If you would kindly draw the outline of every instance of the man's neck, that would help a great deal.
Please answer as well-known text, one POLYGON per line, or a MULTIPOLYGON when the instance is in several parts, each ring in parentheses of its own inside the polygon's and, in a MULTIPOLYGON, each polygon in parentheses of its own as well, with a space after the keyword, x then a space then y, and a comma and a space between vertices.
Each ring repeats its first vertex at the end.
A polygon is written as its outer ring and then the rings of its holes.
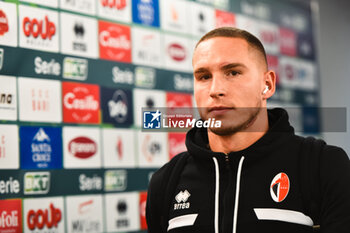
POLYGON ((254 122, 250 127, 245 130, 233 133, 233 134, 222 136, 216 134, 209 130, 208 131, 208 137, 210 149, 215 152, 222 152, 227 154, 231 152, 239 151, 247 148, 253 144, 257 141, 267 132, 269 127, 268 122, 268 118, 266 108, 265 111, 260 112, 254 122))

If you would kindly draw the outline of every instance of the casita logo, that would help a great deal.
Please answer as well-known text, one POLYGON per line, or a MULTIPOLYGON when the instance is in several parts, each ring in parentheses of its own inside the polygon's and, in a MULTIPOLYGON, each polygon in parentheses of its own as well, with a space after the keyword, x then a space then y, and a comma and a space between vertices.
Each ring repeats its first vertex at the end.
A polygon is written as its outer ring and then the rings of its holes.
POLYGON ((176 43, 173 43, 168 46, 168 52, 171 58, 174 60, 179 62, 184 60, 186 57, 186 52, 185 48, 181 45, 176 43))
POLYGON ((121 25, 102 21, 99 21, 99 38, 100 58, 105 59, 125 62, 131 63, 131 43, 130 28, 126 26, 121 25))
POLYGON ((39 20, 35 18, 31 19, 28 17, 24 17, 22 24, 23 31, 26 37, 28 37, 32 36, 36 39, 40 34, 40 37, 44 40, 49 39, 50 41, 55 34, 56 32, 56 27, 54 23, 50 21, 47 15, 46 15, 44 19, 39 20))
POLYGON ((75 156, 76 157, 82 159, 87 159, 91 157, 96 154, 97 150, 97 145, 94 141, 89 138, 85 137, 81 136, 83 137, 78 137, 70 141, 68 146, 69 152, 75 156))
POLYGON ((96 85, 90 84, 72 83, 68 82, 62 84, 63 96, 64 118, 64 122, 77 123, 99 123, 100 118, 99 109, 100 105, 99 92, 99 87, 96 85))
POLYGON ((45 209, 45 210, 40 209, 36 211, 32 210, 29 211, 27 215, 27 224, 29 229, 32 230, 38 229, 40 230, 44 228, 45 226, 49 229, 53 228, 53 227, 57 228, 60 221, 61 221, 62 217, 62 213, 60 209, 54 207, 54 206, 51 202, 49 209, 45 209))

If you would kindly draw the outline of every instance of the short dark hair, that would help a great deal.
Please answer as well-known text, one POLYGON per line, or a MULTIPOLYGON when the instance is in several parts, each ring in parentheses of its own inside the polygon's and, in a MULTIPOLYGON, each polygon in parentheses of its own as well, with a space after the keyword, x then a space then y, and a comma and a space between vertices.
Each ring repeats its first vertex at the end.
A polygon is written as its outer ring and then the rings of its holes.
POLYGON ((220 27, 208 32, 203 36, 201 38, 197 43, 195 47, 196 48, 202 42, 209 39, 216 37, 217 37, 240 38, 245 40, 251 47, 256 49, 263 57, 265 63, 267 68, 267 59, 265 50, 263 45, 259 39, 255 36, 247 31, 240 29, 232 27, 220 27))

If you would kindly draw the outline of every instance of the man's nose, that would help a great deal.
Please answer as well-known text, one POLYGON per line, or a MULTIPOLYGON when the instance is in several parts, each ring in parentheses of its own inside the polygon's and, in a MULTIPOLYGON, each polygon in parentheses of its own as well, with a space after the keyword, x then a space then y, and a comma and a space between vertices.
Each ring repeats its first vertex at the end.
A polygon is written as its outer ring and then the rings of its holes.
POLYGON ((224 77, 220 77, 220 75, 216 75, 212 77, 212 81, 210 85, 210 88, 209 93, 210 97, 215 98, 221 97, 226 95, 227 85, 225 82, 224 77))

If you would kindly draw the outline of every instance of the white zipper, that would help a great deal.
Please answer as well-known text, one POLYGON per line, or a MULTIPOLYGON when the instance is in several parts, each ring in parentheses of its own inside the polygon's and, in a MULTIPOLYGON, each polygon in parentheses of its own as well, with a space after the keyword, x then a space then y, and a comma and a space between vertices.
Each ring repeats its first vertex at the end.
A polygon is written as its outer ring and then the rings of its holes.
POLYGON ((237 220, 238 210, 239 198, 240 186, 241 174, 243 163, 243 162, 245 158, 246 157, 242 156, 239 163, 237 172, 236 185, 235 203, 233 219, 233 233, 236 233, 237 227, 237 220))
MULTIPOLYGON (((214 225, 215 233, 219 233, 219 184, 220 176, 218 163, 216 158, 214 156, 213 158, 215 169, 215 206, 214 221, 214 225)), ((240 186, 241 174, 243 163, 243 162, 245 158, 246 157, 242 156, 239 162, 237 173, 236 186, 235 198, 235 202, 233 218, 233 233, 236 233, 237 219, 238 210, 239 198, 240 186)))
POLYGON ((219 177, 219 168, 217 160, 214 156, 213 158, 215 169, 215 206, 214 221, 214 225, 215 233, 219 233, 219 227, 218 223, 219 219, 219 177))

